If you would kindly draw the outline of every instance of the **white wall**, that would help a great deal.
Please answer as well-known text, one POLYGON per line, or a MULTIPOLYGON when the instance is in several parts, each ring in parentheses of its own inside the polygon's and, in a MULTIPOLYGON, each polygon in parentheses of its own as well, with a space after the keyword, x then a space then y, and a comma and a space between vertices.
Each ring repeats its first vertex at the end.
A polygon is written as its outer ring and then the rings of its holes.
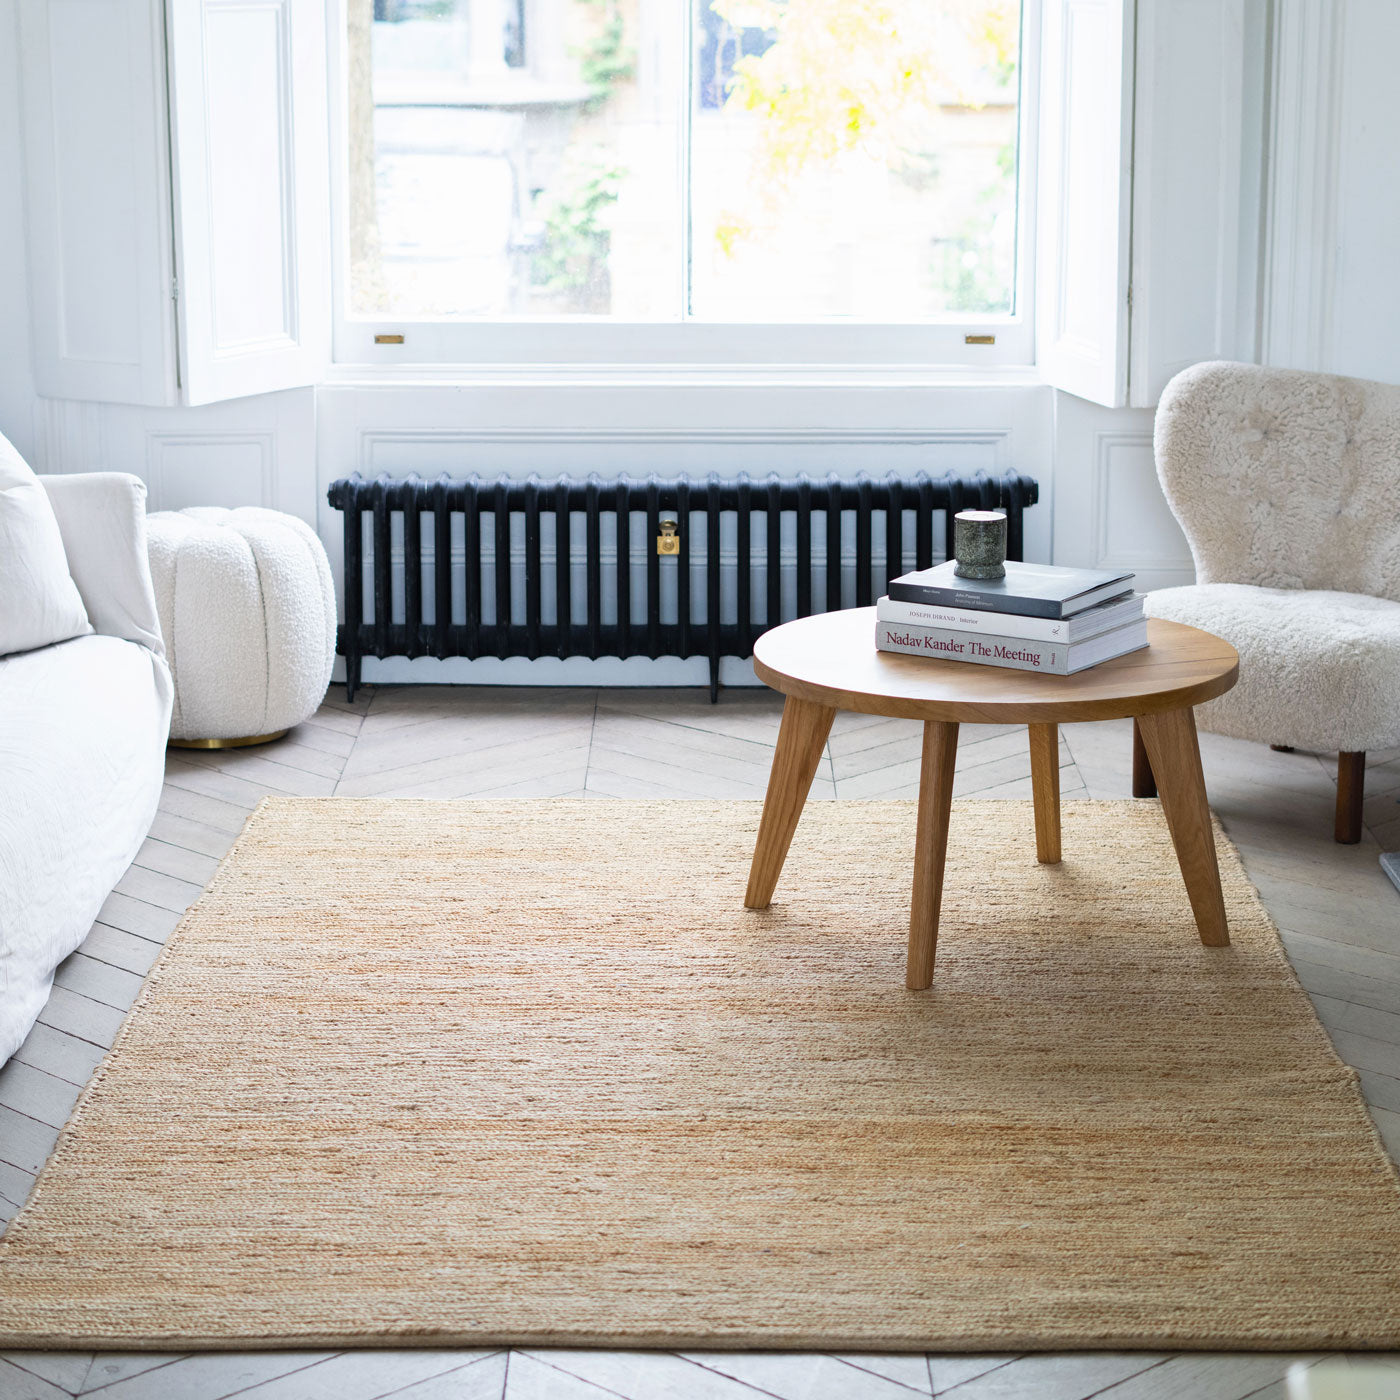
POLYGON ((0 0, 0 329, 0 429, 30 460, 40 460, 33 425, 36 400, 30 354, 30 321, 27 292, 27 251, 25 245, 19 94, 18 23, 15 0, 0 0))
POLYGON ((1337 69, 1339 106, 1335 131, 1336 175, 1333 289, 1324 364, 1336 373, 1400 381, 1400 84, 1396 82, 1395 61, 1400 52, 1400 5, 1393 0, 1344 0, 1337 69))
POLYGON ((1264 363, 1400 382, 1400 243, 1400 88, 1394 79, 1394 57, 1400 50, 1400 5, 1394 0, 1276 0, 1273 37, 1274 66, 1261 334, 1264 363))

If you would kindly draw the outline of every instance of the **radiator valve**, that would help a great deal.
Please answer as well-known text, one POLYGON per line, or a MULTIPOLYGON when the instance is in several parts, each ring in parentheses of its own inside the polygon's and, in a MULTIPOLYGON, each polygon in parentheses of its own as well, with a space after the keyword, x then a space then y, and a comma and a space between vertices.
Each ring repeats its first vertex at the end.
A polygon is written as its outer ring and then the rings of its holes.
POLYGON ((657 555, 678 555, 680 551, 680 542, 678 534, 678 521, 671 519, 664 519, 659 522, 661 532, 656 539, 657 555))

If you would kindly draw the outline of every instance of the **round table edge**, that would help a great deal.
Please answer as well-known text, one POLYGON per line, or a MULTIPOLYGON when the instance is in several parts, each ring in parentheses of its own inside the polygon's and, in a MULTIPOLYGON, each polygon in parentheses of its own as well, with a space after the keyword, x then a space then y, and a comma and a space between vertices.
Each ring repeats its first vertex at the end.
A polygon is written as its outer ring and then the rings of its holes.
POLYGON ((784 695, 831 709, 926 721, 972 723, 1069 723, 1140 716, 1193 707, 1224 694, 1237 683, 1239 666, 1237 652, 1233 666, 1216 676, 1186 684, 1178 688, 1124 696, 1003 702, 943 701, 842 690, 800 679, 767 666, 755 653, 752 659, 756 677, 784 695))

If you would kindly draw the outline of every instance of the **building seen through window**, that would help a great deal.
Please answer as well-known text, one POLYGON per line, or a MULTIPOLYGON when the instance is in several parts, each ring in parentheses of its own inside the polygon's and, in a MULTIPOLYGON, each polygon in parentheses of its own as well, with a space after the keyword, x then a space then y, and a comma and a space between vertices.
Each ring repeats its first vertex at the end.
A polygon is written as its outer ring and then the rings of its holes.
POLYGON ((509 318, 607 317, 619 321, 909 321, 1012 312, 1016 277, 1021 14, 1018 0, 691 0, 558 0, 350 0, 350 312, 362 316, 509 318))

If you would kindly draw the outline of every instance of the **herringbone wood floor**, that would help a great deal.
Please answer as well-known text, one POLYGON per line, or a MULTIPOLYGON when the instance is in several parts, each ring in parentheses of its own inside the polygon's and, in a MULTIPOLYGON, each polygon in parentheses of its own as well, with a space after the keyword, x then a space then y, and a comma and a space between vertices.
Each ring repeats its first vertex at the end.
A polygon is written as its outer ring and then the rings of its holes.
MULTIPOLYGON (((366 689, 348 706, 335 688, 318 714, 277 744, 237 752, 170 751, 162 808, 148 839, 82 947, 60 968, 48 1006, 24 1046, 0 1072, 0 1220, 8 1220, 24 1199, 78 1094, 110 1044, 147 968, 259 799, 268 793, 454 797, 761 797, 781 712, 779 698, 765 691, 729 690, 715 707, 698 691, 417 688, 366 689)), ((1045 1400, 1281 1397, 1289 1357, 1118 1354, 1009 1356, 694 1354, 539 1351, 201 1354, 197 1355, 11 1353, 0 1359, 0 1400, 95 1395, 110 1400, 368 1400, 391 1396, 407 1400, 748 1400, 898 1400, 949 1394, 960 1400, 1045 1400)), ((1383 1136, 1400 1155, 1400 899, 1378 870, 1377 849, 1400 847, 1400 753, 1371 756, 1366 837, 1358 848, 1337 847, 1330 839, 1334 756, 1288 753, 1202 735, 1209 793, 1283 934, 1290 956, 1342 1055, 1358 1069, 1383 1136)), ((818 799, 914 797, 921 740, 915 723, 841 714, 813 789, 818 799)), ((1126 722, 1067 727, 1061 734, 1062 792, 1066 798, 1128 796, 1130 738, 1126 722)), ((955 791, 962 796, 1029 797, 1029 769, 1024 730, 964 726, 955 791)))

